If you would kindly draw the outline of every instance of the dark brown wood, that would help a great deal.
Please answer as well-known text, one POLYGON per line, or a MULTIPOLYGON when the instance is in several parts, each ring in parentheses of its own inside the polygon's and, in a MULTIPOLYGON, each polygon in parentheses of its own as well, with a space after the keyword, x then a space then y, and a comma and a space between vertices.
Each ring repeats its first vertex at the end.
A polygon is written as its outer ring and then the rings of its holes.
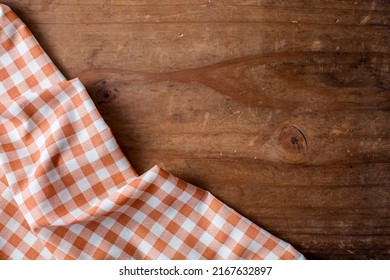
POLYGON ((157 164, 185 180, 208 190, 230 206, 271 232, 291 243, 311 259, 390 259, 390 6, 387 0, 377 1, 331 0, 327 1, 215 0, 124 1, 70 0, 5 0, 28 25, 51 57, 68 78, 78 77, 83 81, 124 151, 136 169, 140 173, 157 164))

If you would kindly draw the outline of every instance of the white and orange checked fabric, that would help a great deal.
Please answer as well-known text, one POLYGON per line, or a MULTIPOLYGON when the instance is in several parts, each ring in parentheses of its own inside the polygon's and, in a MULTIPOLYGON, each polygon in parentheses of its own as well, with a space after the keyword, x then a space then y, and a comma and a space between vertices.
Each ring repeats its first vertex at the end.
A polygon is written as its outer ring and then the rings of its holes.
POLYGON ((292 246, 270 234, 225 205, 209 193, 177 178, 157 166, 139 177, 121 151, 110 130, 100 115, 81 82, 77 79, 67 81, 48 57, 22 22, 8 7, 0 5, 0 166, 1 170, 0 191, 0 259, 305 259, 292 246))

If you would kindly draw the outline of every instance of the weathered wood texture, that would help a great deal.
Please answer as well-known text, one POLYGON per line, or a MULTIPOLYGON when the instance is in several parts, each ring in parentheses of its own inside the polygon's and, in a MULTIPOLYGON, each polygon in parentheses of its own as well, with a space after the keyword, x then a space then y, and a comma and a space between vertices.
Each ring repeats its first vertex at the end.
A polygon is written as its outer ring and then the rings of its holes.
POLYGON ((39 0, 21 1, 5 0, 28 25, 52 58, 68 78, 80 77, 135 168, 140 174, 156 163, 183 179, 210 191, 226 203, 266 229, 291 243, 309 258, 330 259, 390 259, 390 5, 390 1, 331 0, 327 1, 290 0, 286 1, 260 0, 163 0, 106 0, 39 0))

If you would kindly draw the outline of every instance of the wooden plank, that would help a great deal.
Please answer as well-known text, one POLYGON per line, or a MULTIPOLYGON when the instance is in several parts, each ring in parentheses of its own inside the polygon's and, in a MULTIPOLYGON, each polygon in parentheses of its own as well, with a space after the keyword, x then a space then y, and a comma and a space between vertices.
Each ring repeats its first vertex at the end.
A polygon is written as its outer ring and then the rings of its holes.
POLYGON ((79 77, 84 83, 124 151, 140 174, 156 163, 178 176, 213 193, 223 201, 264 228, 291 243, 309 258, 340 259, 388 259, 390 255, 390 45, 390 17, 388 1, 309 1, 231 0, 227 1, 187 0, 146 1, 46 0, 6 1, 28 25, 49 54, 68 78, 79 77))

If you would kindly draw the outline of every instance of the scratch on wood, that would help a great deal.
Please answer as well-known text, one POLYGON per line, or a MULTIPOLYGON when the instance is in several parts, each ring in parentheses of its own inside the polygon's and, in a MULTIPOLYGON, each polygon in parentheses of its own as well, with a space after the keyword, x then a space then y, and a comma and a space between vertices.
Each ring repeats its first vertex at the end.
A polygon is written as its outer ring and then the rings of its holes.
POLYGON ((351 33, 344 38, 349 38, 355 34, 359 29, 360 27, 365 25, 371 19, 371 15, 376 6, 376 0, 372 0, 374 1, 371 4, 371 6, 368 14, 363 18, 355 29, 350 32, 351 33))
POLYGON ((206 112, 204 116, 203 126, 204 128, 207 124, 209 119, 210 113, 208 112, 206 112))

